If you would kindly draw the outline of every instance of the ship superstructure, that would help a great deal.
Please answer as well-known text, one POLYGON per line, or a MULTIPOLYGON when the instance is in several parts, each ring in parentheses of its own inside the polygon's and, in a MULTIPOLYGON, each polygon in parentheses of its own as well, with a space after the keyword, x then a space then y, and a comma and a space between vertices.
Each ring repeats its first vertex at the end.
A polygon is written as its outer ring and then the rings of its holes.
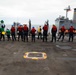
POLYGON ((74 11, 73 20, 68 20, 70 19, 66 17, 66 18, 63 16, 59 16, 57 19, 56 17, 55 24, 56 25, 58 29, 58 34, 60 32, 60 28, 63 26, 65 26, 66 30, 65 33, 68 33, 68 28, 69 30, 70 26, 73 26, 75 29, 74 33, 76 33, 76 8, 74 8, 74 11))

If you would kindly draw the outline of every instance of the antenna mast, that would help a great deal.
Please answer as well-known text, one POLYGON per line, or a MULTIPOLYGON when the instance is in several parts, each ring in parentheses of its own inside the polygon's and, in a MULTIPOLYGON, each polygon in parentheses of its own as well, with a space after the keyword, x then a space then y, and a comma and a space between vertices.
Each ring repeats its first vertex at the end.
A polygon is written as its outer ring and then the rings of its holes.
POLYGON ((66 12, 66 20, 68 17, 67 18, 68 15, 68 11, 72 10, 70 8, 70 6, 67 7, 69 8, 64 9, 66 12))

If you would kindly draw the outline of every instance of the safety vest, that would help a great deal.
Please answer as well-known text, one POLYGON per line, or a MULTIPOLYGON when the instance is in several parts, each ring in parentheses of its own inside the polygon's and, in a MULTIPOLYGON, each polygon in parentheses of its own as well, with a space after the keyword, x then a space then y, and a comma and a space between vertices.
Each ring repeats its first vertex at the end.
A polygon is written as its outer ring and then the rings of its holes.
POLYGON ((38 32, 41 32, 41 27, 39 27, 38 30, 38 32))

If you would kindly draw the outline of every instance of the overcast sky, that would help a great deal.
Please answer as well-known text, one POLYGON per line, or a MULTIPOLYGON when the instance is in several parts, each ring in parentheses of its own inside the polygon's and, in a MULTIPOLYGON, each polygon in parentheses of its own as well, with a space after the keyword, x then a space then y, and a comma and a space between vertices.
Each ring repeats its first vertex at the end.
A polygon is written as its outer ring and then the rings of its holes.
POLYGON ((4 19, 2 20, 4 20, 6 24, 11 24, 15 21, 16 22, 21 22, 22 24, 24 23, 28 23, 29 19, 31 19, 33 25, 34 24, 44 24, 44 23, 48 18, 50 25, 55 23, 55 20, 58 16, 59 18, 59 15, 65 16, 66 14, 67 13, 63 10, 67 7, 68 7, 69 4, 71 8, 71 10, 72 11, 68 12, 68 17, 71 19, 73 19, 73 11, 76 5, 76 0, 0 0, 0 20, 4 19))

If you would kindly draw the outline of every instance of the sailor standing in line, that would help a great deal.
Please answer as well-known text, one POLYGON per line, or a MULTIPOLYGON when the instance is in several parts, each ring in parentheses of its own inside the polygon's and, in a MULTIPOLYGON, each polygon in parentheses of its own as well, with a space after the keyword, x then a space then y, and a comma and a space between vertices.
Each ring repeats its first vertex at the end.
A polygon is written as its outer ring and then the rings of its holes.
POLYGON ((18 35, 18 42, 21 36, 21 38, 22 42, 23 40, 23 28, 21 24, 19 27, 18 25, 17 31, 19 32, 18 35))
POLYGON ((35 34, 36 30, 33 26, 31 30, 32 38, 32 43, 34 41, 35 43, 35 34))
POLYGON ((27 42, 28 42, 28 26, 25 24, 23 28, 23 39, 24 43, 26 38, 27 42))
POLYGON ((38 38, 37 39, 39 39, 39 38, 42 39, 42 32, 41 34, 42 30, 40 25, 38 28, 38 38))
POLYGON ((75 30, 73 26, 72 25, 69 29, 69 43, 71 38, 72 40, 73 43, 74 34, 74 30, 75 30))
POLYGON ((43 43, 45 39, 47 43, 47 38, 48 26, 45 24, 43 27, 43 43))
POLYGON ((64 35, 65 31, 66 30, 64 26, 62 26, 60 30, 61 30, 60 35, 58 39, 59 42, 59 38, 60 40, 62 36, 62 40, 61 41, 65 40, 64 39, 64 35))
POLYGON ((6 31, 7 39, 8 42, 10 39, 10 30, 8 28, 6 31))
POLYGON ((15 27, 16 26, 12 25, 11 29, 12 41, 16 41, 15 31, 15 27))
POLYGON ((3 41, 5 41, 5 34, 4 27, 5 29, 5 24, 2 24, 1 29, 1 40, 3 37, 3 41))
POLYGON ((55 42, 56 42, 56 38, 57 28, 54 24, 51 30, 52 35, 52 39, 51 41, 52 43, 54 38, 55 42))

